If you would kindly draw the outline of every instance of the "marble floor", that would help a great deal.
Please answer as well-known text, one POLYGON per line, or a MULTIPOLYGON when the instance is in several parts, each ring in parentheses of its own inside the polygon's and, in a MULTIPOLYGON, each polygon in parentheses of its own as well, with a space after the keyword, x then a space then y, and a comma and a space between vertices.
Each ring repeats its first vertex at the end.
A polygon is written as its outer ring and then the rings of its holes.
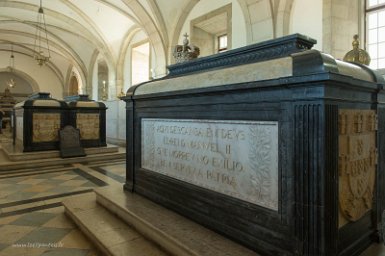
POLYGON ((0 173, 0 256, 11 256, 24 255, 33 256, 42 255, 46 256, 50 255, 61 256, 69 255, 74 256, 83 256, 100 255, 90 242, 64 213, 64 209, 60 202, 75 195, 86 194, 91 194, 94 188, 108 186, 122 186, 124 179, 125 162, 121 160, 110 161, 85 165, 81 164, 74 164, 64 167, 56 167, 18 172, 0 173))
MULTIPOLYGON (((77 195, 92 194, 95 187, 115 186, 122 187, 125 177, 125 163, 124 159, 101 161, 89 163, 62 164, 58 165, 53 162, 51 166, 41 167, 36 167, 32 165, 28 168, 17 170, 0 172, 0 256, 36 256, 40 255, 49 256, 87 256, 102 255, 64 213, 64 208, 60 202, 77 195)), ((1 148, 2 144, 8 143, 10 139, 10 134, 6 132, 0 135, 0 164, 5 164, 9 162, 1 148)))
MULTIPOLYGON (((38 167, 31 166, 27 169, 0 172, 0 256, 36 256, 40 255, 49 256, 89 256, 102 255, 64 213, 64 208, 61 202, 77 195, 91 195, 94 188, 112 186, 121 188, 125 179, 125 163, 124 159, 101 161, 86 163, 76 163, 38 167)), ((361 256, 374 256, 385 255, 385 247, 381 244, 374 244, 364 252, 361 256)), ((1 144, 9 141, 9 134, 1 134, 0 139, 0 164, 8 161, 2 153, 1 144)))

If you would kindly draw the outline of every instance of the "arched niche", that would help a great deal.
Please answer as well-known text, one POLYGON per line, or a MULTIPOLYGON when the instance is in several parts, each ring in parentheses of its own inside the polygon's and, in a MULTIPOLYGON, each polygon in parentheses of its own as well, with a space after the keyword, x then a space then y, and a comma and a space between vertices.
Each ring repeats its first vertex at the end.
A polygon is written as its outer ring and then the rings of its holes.
POLYGON ((87 92, 85 87, 84 86, 85 82, 84 84, 81 74, 76 67, 73 67, 69 69, 67 76, 67 82, 65 87, 66 95, 75 95, 84 94, 87 92))
POLYGON ((15 83, 14 87, 10 88, 11 93, 17 101, 22 101, 32 94, 40 91, 37 82, 27 74, 21 71, 15 69, 11 71, 7 68, 3 69, 0 69, 0 93, 4 92, 6 88, 9 88, 8 82, 13 79, 15 83))
POLYGON ((98 89, 97 88, 98 95, 98 100, 106 100, 108 99, 109 75, 109 71, 107 63, 105 60, 99 60, 97 64, 97 77, 98 83, 97 81, 98 89))
POLYGON ((71 95, 78 95, 79 93, 78 79, 77 79, 76 75, 73 74, 70 79, 69 84, 69 90, 68 94, 71 95))

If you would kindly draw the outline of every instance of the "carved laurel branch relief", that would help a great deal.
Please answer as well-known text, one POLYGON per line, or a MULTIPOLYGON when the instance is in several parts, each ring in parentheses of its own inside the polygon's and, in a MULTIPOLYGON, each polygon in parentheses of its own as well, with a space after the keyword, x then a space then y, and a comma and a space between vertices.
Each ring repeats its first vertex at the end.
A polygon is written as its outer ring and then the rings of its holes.
POLYGON ((254 190, 250 193, 252 193, 261 201, 272 202, 274 208, 278 208, 278 201, 272 200, 271 196, 271 190, 274 183, 272 180, 273 178, 271 174, 273 170, 270 170, 271 154, 272 143, 271 138, 272 135, 269 132, 265 127, 251 127, 249 136, 250 138, 249 154, 251 174, 250 175, 250 181, 254 190))

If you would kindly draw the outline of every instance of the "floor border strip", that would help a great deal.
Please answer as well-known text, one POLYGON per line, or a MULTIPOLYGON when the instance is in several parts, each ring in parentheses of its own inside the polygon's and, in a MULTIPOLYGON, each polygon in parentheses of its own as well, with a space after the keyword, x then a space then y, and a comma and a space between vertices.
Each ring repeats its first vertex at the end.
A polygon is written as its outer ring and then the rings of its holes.
POLYGON ((59 198, 64 197, 81 194, 95 191, 92 189, 87 189, 85 190, 75 191, 73 192, 69 192, 61 194, 48 196, 24 200, 0 204, 0 208, 4 208, 21 205, 24 204, 37 202, 46 200, 59 198))
POLYGON ((36 172, 33 170, 28 171, 24 171, 21 173, 15 173, 12 175, 13 173, 4 173, 0 172, 0 180, 4 179, 21 177, 37 175, 41 174, 45 174, 50 173, 71 171, 77 168, 75 167, 71 166, 73 167, 61 167, 61 169, 53 170, 46 170, 36 171, 36 172), (4 176, 7 175, 9 176, 4 176))
POLYGON ((2 213, 0 214, 0 218, 3 217, 7 217, 21 214, 28 213, 35 211, 49 209, 58 207, 62 206, 62 204, 61 202, 57 202, 57 203, 46 204, 44 205, 27 208, 22 209, 10 212, 2 213))
POLYGON ((91 169, 108 177, 113 179, 118 182, 123 183, 127 182, 126 181, 125 177, 123 177, 112 172, 106 170, 100 167, 88 167, 91 169))
POLYGON ((109 184, 103 181, 88 173, 78 168, 77 168, 72 171, 79 175, 93 183, 98 186, 101 187, 109 185, 109 184))

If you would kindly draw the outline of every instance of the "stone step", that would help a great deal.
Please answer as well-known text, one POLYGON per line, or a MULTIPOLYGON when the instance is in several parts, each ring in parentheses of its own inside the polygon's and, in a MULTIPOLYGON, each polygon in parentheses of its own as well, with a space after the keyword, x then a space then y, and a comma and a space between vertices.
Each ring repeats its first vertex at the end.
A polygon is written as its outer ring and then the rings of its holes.
MULTIPOLYGON (((9 143, 2 143, 2 148, 4 152, 9 159, 14 162, 20 161, 33 160, 49 159, 60 158, 60 151, 58 150, 39 151, 27 152, 23 152, 23 150, 20 146, 9 143)), ((114 145, 108 145, 104 147, 94 147, 84 148, 85 153, 88 155, 106 154, 117 153, 119 152, 119 147, 114 145)))
POLYGON ((180 256, 189 255, 215 256, 219 255, 224 256, 232 256, 236 255, 249 256, 256 256, 258 254, 206 228, 184 217, 161 206, 139 195, 125 191, 121 188, 107 187, 103 188, 99 188, 95 190, 97 202, 118 216, 144 236, 159 245, 171 254, 180 256))
POLYGON ((94 244, 102 253, 103 255, 120 256, 136 256, 140 255, 153 256, 163 256, 170 255, 166 253, 159 247, 145 238, 135 230, 103 207, 96 203, 95 194, 72 197, 72 198, 63 201, 66 215, 72 219, 80 229, 94 244))
POLYGON ((9 161, 5 161, 0 163, 0 171, 11 171, 16 170, 27 169, 32 167, 36 168, 37 167, 43 167, 55 165, 61 165, 77 163, 87 163, 104 160, 106 161, 111 160, 123 159, 124 160, 126 156, 126 152, 119 152, 105 153, 91 154, 83 157, 61 158, 45 158, 44 152, 40 152, 40 159, 36 159, 30 160, 32 159, 21 160, 21 159, 16 162, 9 161))

